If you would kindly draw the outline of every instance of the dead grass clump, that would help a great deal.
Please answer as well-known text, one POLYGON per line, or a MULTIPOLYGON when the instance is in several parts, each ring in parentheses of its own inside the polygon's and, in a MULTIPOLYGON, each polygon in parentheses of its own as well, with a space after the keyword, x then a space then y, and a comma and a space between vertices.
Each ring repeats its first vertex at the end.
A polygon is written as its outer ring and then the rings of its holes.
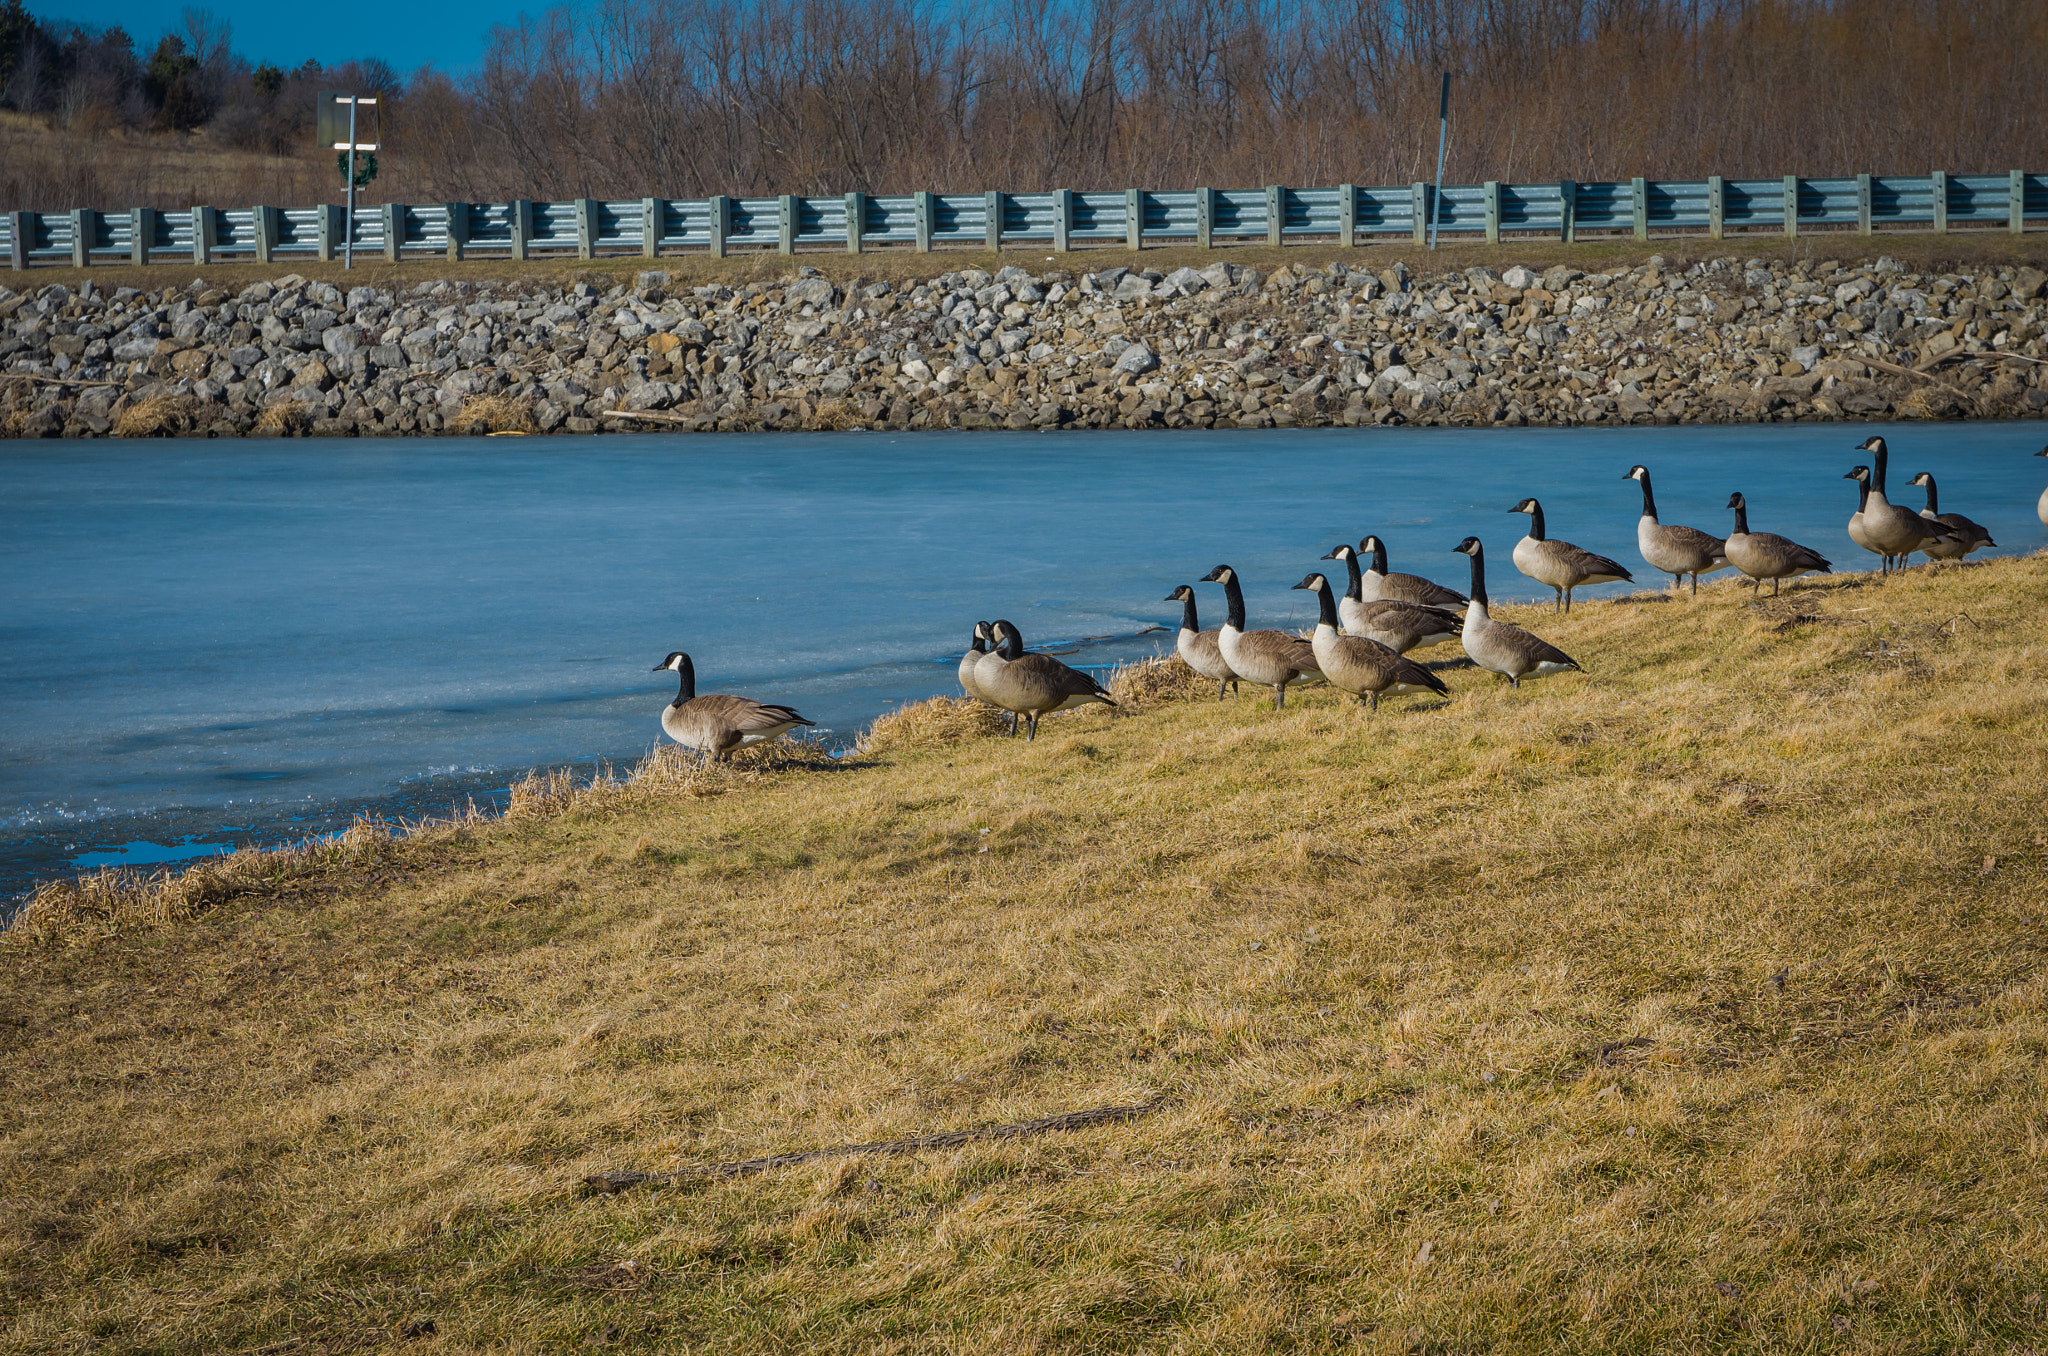
POLYGON ((1215 696, 1211 680, 1197 673, 1175 654, 1118 664, 1112 671, 1106 685, 1120 707, 1134 708, 1158 703, 1201 700, 1215 696))
POLYGON ((530 406, 524 402, 500 395, 475 395, 464 399, 455 421, 457 428, 471 432, 496 433, 512 432, 531 433, 538 430, 530 406))
POLYGON ((509 820, 556 816, 566 811, 588 788, 589 784, 580 782, 573 771, 566 769, 532 771, 510 784, 505 817, 509 820))
POLYGON ((843 432, 864 425, 866 421, 858 408, 843 400, 828 400, 821 403, 804 426, 811 431, 826 431, 843 432))
POLYGON ((130 406, 121 413, 115 428, 116 436, 126 438, 181 436, 196 430, 203 404, 189 394, 146 398, 130 406))
POLYGON ((252 430, 252 437, 302 437, 311 432, 312 419, 307 406, 302 401, 284 400, 266 407, 252 430))
POLYGON ((874 754, 893 749, 923 748, 1002 733, 1006 728, 1001 710, 973 698, 938 697, 909 704, 878 718, 860 737, 855 746, 864 754, 874 754))

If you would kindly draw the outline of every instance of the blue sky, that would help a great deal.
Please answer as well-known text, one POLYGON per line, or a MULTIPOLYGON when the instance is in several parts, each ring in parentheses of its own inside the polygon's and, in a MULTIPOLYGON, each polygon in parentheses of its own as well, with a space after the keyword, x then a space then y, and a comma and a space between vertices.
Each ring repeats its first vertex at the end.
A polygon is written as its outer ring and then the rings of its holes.
MULTIPOLYGON (((211 0, 202 6, 232 24, 232 47, 253 61, 292 66, 312 57, 326 64, 357 58, 380 57, 403 75, 426 63, 454 75, 470 70, 478 59, 490 26, 515 21, 521 11, 538 12, 544 4, 499 0, 352 0, 346 5, 248 0, 211 0)), ((29 11, 41 17, 124 28, 145 53, 165 31, 178 27, 184 4, 145 0, 25 0, 29 11)))

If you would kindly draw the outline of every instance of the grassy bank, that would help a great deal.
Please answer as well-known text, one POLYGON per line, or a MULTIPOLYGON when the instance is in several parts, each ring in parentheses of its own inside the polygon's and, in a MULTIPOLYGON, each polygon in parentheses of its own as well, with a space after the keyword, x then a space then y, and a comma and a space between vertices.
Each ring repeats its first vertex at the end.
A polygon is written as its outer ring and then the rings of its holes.
POLYGON ((0 953, 0 1347, 13 1351, 685 1349, 691 1351, 2026 1351, 2048 1324, 2048 996, 2043 925, 2048 557, 1821 580, 1755 605, 1732 585, 1587 605, 1569 619, 1515 610, 1590 670, 1510 691, 1462 664, 1444 668, 1452 700, 1394 699, 1375 718, 1316 688, 1289 702, 1141 699, 1051 719, 1029 747, 960 713, 901 721, 861 757, 657 775, 593 793, 529 786, 514 817, 223 867, 166 893, 50 894, 0 953), (1151 1115, 1059 1134, 592 1196, 580 1179, 981 1126, 1159 1098, 1151 1115))
POLYGON ((1509 239, 1499 244, 1448 239, 1433 253, 1407 240, 1384 240, 1346 250, 1329 241, 1282 247, 1251 243, 1207 249, 1185 244, 1133 251, 1117 246, 1092 247, 1055 256, 1048 248, 1013 247, 1002 252, 945 248, 928 254, 895 248, 850 256, 840 250, 807 250, 795 256, 752 250, 717 260, 702 252, 647 260, 637 255, 614 255, 585 260, 552 256, 528 260, 415 258, 393 265, 378 255, 359 255, 354 268, 293 256, 268 265, 249 262, 118 264, 92 267, 40 266, 19 272, 0 270, 0 286, 30 291, 56 282, 76 290, 89 278, 102 289, 183 287, 197 278, 230 291, 292 273, 341 286, 401 287, 444 280, 489 283, 521 282, 558 287, 582 280, 601 287, 630 283, 650 267, 670 274, 672 288, 774 281, 803 264, 839 282, 912 282, 971 267, 992 271, 1014 264, 1036 273, 1049 261, 1076 274, 1118 266, 1167 272, 1185 265, 1199 270, 1219 260, 1269 273, 1285 265, 1304 272, 1336 262, 1377 270, 1401 260, 1414 269, 1433 272, 1484 266, 1500 271, 1518 263, 1540 271, 1555 264, 1608 272, 1640 267, 1655 255, 1676 266, 1723 256, 1788 262, 1895 258, 1911 273, 2000 265, 2048 267, 2048 235, 1983 230, 1946 234, 1898 232, 1865 237, 1841 232, 1813 233, 1789 240, 1779 235, 1733 236, 1717 242, 1701 236, 1659 238, 1646 242, 1610 237, 1567 243, 1548 238, 1509 239))

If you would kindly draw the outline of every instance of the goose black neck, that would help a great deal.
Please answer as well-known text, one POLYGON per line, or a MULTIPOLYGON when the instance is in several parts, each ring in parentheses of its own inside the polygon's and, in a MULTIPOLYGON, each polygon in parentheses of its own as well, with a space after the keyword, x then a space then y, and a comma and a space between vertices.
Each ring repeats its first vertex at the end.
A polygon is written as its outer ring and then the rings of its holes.
MULTIPOLYGON (((1531 523, 1527 534, 1532 540, 1541 541, 1546 540, 1544 513, 1539 504, 1532 501, 1532 508, 1530 513, 1531 523)), ((1479 556, 1474 556, 1476 569, 1479 556)))
POLYGON ((1345 597, 1355 601, 1362 601, 1362 570, 1356 553, 1347 551, 1344 558, 1348 571, 1348 585, 1345 597))
POLYGON ((986 653, 986 639, 980 632, 976 632, 972 640, 969 653, 986 653))
POLYGON ((1649 472, 1645 471, 1640 478, 1640 483, 1643 501, 1643 515, 1654 520, 1658 517, 1654 500, 1649 472))
POLYGON ((694 699, 695 693, 695 685, 694 667, 691 661, 685 659, 678 668, 679 692, 672 705, 680 706, 694 699))
MULTIPOLYGON (((1334 629, 1340 629, 1336 604, 1331 590, 1325 581, 1325 586, 1314 590, 1318 598, 1320 613, 1319 622, 1334 629)), ((1354 571, 1356 567, 1354 556, 1353 561, 1354 571)))
POLYGON ((1926 494, 1926 509, 1930 514, 1939 514, 1936 481, 1929 475, 1925 486, 1926 494))
POLYGON ((1866 510, 1871 487, 1871 483, 1868 479, 1858 480, 1859 489, 1858 514, 1866 510))
POLYGON ((1183 616, 1181 624, 1181 630, 1198 633, 1200 629, 1197 611, 1197 605, 1193 590, 1189 589, 1183 599, 1183 616))
POLYGON ((1234 573, 1224 576, 1222 582, 1226 594, 1227 610, 1227 625, 1243 633, 1246 626, 1246 615, 1241 587, 1234 573))
POLYGON ((1747 525, 1746 512, 1746 503, 1739 502, 1734 509, 1735 519, 1734 517, 1733 535, 1747 535, 1749 530, 1747 525))
MULTIPOLYGON (((1470 555, 1470 579, 1469 600, 1483 609, 1489 606, 1486 592, 1483 547, 1476 543, 1470 555)), ((1535 522, 1540 529, 1540 512, 1535 522)))
POLYGON ((1387 553, 1384 543, 1376 539, 1373 551, 1373 570, 1384 577, 1388 572, 1388 560, 1387 553))
POLYGON ((1003 640, 998 651, 1008 660, 1015 661, 1024 655, 1024 647, 1020 634, 1013 628, 1006 628, 1003 640))
POLYGON ((1873 462, 1870 486, 1881 497, 1885 496, 1885 482, 1887 462, 1887 450, 1884 444, 1880 441, 1878 446, 1873 449, 1873 462))

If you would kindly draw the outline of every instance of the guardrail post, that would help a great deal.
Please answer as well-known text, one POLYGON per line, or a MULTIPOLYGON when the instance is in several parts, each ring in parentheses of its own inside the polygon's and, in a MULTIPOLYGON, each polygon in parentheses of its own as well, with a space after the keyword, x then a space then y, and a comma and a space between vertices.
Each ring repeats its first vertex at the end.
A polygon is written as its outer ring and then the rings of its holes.
POLYGON ((27 269, 27 252, 33 225, 30 212, 17 211, 10 214, 10 264, 14 270, 19 271, 27 269))
POLYGON ((1646 181, 1643 177, 1634 177, 1631 181, 1631 197, 1634 238, 1640 241, 1648 241, 1648 209, 1646 181))
POLYGON ((213 208, 209 206, 195 206, 189 210, 193 237, 193 258, 196 265, 204 266, 211 262, 212 252, 217 240, 217 226, 213 208))
POLYGON ((383 207, 383 224, 385 244, 385 256, 388 262, 397 263, 402 260, 406 215, 406 206, 388 201, 383 207))
POLYGON ((74 267, 85 268, 89 263, 89 249, 96 223, 97 213, 92 209, 78 208, 71 211, 72 245, 72 259, 74 267))
POLYGON ((533 201, 525 199, 514 199, 510 205, 510 258, 524 262, 529 256, 529 246, 534 230, 533 201))
POLYGON ((866 197, 864 193, 854 192, 845 195, 845 244, 847 253, 856 255, 862 253, 862 237, 865 227, 866 197))
POLYGON ((709 204, 708 235, 711 257, 722 258, 727 256, 727 241, 731 223, 730 198, 726 195, 715 195, 708 200, 709 204))
POLYGON ((1799 181, 1797 176, 1788 175, 1783 177, 1783 232, 1786 238, 1796 238, 1797 234, 1799 199, 1799 181))
POLYGON ((1564 243, 1574 243, 1576 238, 1576 211, 1577 181, 1559 181, 1560 207, 1560 237, 1564 243))
POLYGON ((1873 235, 1872 175, 1860 172, 1856 177, 1857 195, 1858 233, 1863 236, 1873 235))
POLYGON ((340 233, 338 229, 338 217, 342 209, 332 204, 321 204, 317 210, 316 221, 316 259, 321 262, 333 261, 337 237, 340 233))
POLYGON ((2025 172, 2020 170, 2011 170, 2009 174, 2009 228, 2011 233, 2016 235, 2024 233, 2025 205, 2025 172))
POLYGON ((585 260, 593 258, 596 225, 594 201, 587 198, 574 199, 574 217, 577 241, 577 258, 585 260))
POLYGON ((469 239, 470 205, 465 202, 450 202, 445 205, 447 224, 446 237, 446 256, 449 261, 456 262, 463 259, 466 245, 469 239))
POLYGON ((1485 181, 1484 188, 1485 237, 1488 244, 1495 244, 1499 243, 1500 227, 1500 185, 1498 181, 1485 181))
POLYGON ((1724 235, 1725 213, 1725 190, 1722 176, 1708 176, 1707 186, 1708 236, 1713 239, 1722 239, 1724 235))
POLYGON ((1428 218, 1428 184, 1418 181, 1411 185, 1411 196, 1414 242, 1417 247, 1426 246, 1426 234, 1428 218))
POLYGON ((1127 188, 1125 194, 1126 245, 1130 251, 1142 250, 1143 210, 1141 189, 1127 188))
POLYGON ((1933 229, 1935 233, 1944 234, 1948 233, 1948 173, 1941 171, 1936 171, 1930 174, 1931 201, 1933 216, 1933 229))
POLYGON ((1054 209, 1053 229, 1054 233, 1053 246, 1057 254, 1068 252, 1073 218, 1073 195, 1071 190, 1062 189, 1053 191, 1054 209))
POLYGON ((1271 185, 1265 189, 1266 205, 1267 245, 1276 247, 1282 244, 1282 235, 1284 224, 1284 187, 1271 185))
POLYGON ((154 243, 157 230, 157 210, 149 208, 136 208, 131 210, 131 262, 139 267, 149 263, 149 253, 154 243))
POLYGON ((793 255, 795 251, 796 236, 798 228, 798 211, 796 197, 784 194, 779 196, 777 201, 778 223, 778 252, 785 255, 793 255))
POLYGON ((665 201, 658 198, 643 198, 641 202, 641 253, 644 258, 657 258, 665 217, 665 201))
POLYGON ((1340 245, 1345 249, 1355 248, 1357 241, 1357 187, 1351 184, 1341 184, 1339 188, 1339 217, 1340 245))
POLYGON ((1199 186, 1195 191, 1196 241, 1199 248, 1205 250, 1212 249, 1214 217, 1214 189, 1199 186))
POLYGON ((993 253, 1000 253, 1004 194, 999 191, 992 190, 985 193, 984 214, 985 248, 993 253))
POLYGON ((273 206, 256 205, 252 209, 253 231, 257 262, 267 264, 271 262, 279 236, 279 224, 278 209, 273 206))
POLYGON ((934 213, 933 195, 928 191, 919 191, 914 194, 915 247, 918 252, 930 252, 934 213))

